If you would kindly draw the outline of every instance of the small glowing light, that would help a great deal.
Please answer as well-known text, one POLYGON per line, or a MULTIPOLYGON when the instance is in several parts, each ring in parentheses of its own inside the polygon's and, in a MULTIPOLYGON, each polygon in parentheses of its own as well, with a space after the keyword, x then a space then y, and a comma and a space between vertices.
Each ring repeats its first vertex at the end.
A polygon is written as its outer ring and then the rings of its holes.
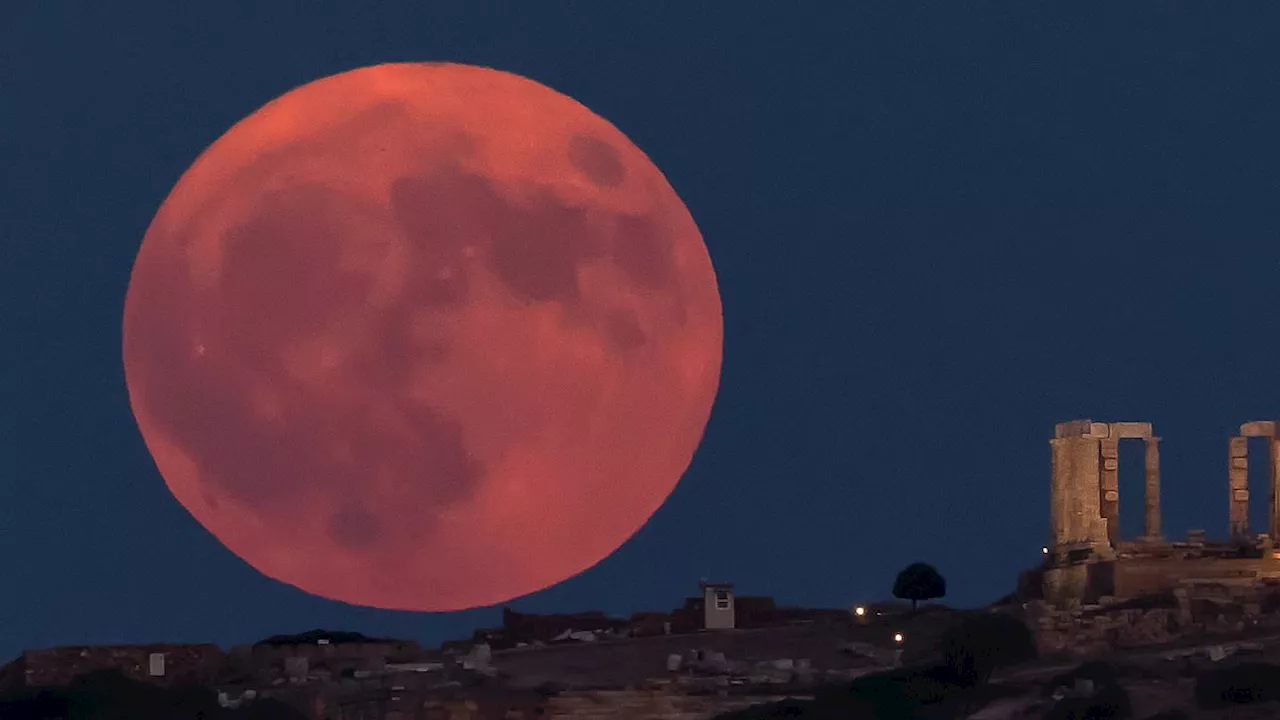
POLYGON ((1042 547, 1042 553, 1047 555, 1049 551, 1047 547, 1042 547))
POLYGON ((895 643, 899 643, 899 644, 903 642, 903 633, 895 633, 893 637, 895 643))
POLYGON ((857 616, 861 617, 865 615, 866 611, 865 607, 861 606, 857 606, 854 611, 857 616))

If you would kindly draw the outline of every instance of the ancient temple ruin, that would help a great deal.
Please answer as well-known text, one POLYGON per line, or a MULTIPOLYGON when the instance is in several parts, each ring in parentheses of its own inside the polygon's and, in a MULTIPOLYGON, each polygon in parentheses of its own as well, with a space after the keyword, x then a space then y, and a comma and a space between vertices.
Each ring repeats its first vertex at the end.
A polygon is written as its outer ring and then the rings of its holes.
POLYGON ((1280 544, 1280 456, 1275 421, 1248 421, 1228 443, 1227 489, 1230 496, 1227 540, 1210 542, 1202 531, 1191 531, 1184 542, 1166 541, 1161 529, 1159 437, 1155 436, 1150 422, 1096 422, 1084 419, 1056 424, 1052 445, 1050 540, 1045 549, 1045 564, 1030 578, 1045 599, 1058 604, 1089 602, 1099 597, 1135 597, 1202 582, 1249 583, 1280 577, 1280 554, 1273 549, 1280 544), (1122 499, 1119 489, 1119 446, 1124 440, 1141 440, 1145 443, 1144 528, 1140 538, 1121 537, 1119 515, 1122 499), (1269 439, 1269 521, 1265 533, 1249 534, 1248 437, 1263 437, 1269 439))

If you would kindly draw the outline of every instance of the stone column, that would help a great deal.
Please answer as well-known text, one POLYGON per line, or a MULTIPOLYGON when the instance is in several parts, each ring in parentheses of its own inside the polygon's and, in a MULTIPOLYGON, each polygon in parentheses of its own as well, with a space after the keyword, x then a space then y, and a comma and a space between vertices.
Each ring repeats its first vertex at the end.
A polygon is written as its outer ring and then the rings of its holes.
POLYGON ((1270 483, 1271 494, 1270 501, 1270 511, 1269 518, 1270 522, 1269 533, 1273 544, 1280 543, 1280 439, 1271 436, 1268 441, 1269 449, 1269 458, 1271 474, 1270 483))
POLYGON ((1065 442, 1061 438, 1050 439, 1051 453, 1050 518, 1050 549, 1056 548, 1069 541, 1070 495, 1070 482, 1065 442))
POLYGON ((1145 500, 1144 537, 1155 539, 1161 537, 1160 475, 1159 464, 1159 449, 1158 445, 1160 438, 1152 436, 1145 439, 1145 500))
POLYGON ((1107 524, 1107 538, 1114 547, 1121 538, 1119 508, 1118 465, 1118 452, 1119 440, 1115 438, 1099 439, 1101 463, 1100 484, 1100 515, 1107 524))
POLYGON ((1233 538, 1246 537, 1248 533, 1248 507, 1249 501, 1248 478, 1247 437, 1242 436, 1231 437, 1229 444, 1229 520, 1230 534, 1233 538))
POLYGON ((1099 439, 1079 436, 1052 439, 1050 443, 1052 449, 1051 520, 1052 542, 1054 548, 1064 545, 1084 543, 1092 545, 1097 552, 1109 548, 1106 525, 1101 516, 1100 458, 1099 439))

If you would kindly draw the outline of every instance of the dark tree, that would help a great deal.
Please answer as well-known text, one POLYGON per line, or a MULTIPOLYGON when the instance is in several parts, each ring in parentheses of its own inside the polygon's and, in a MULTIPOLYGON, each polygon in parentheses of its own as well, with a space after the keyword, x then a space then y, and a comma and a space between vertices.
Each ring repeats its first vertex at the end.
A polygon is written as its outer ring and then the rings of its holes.
POLYGON ((913 612, 916 609, 919 601, 940 598, 946 596, 946 581, 936 569, 929 564, 918 562, 905 567, 898 575, 893 586, 893 595, 898 598, 911 600, 913 612))

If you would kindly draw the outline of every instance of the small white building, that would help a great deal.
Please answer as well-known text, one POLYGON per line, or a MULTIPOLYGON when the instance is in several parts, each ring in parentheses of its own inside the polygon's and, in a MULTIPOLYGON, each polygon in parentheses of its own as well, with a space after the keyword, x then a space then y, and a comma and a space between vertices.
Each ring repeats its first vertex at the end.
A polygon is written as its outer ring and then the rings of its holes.
POLYGON ((704 616, 703 627, 708 630, 731 629, 735 628, 735 612, 733 588, 732 583, 715 583, 701 582, 704 616))

